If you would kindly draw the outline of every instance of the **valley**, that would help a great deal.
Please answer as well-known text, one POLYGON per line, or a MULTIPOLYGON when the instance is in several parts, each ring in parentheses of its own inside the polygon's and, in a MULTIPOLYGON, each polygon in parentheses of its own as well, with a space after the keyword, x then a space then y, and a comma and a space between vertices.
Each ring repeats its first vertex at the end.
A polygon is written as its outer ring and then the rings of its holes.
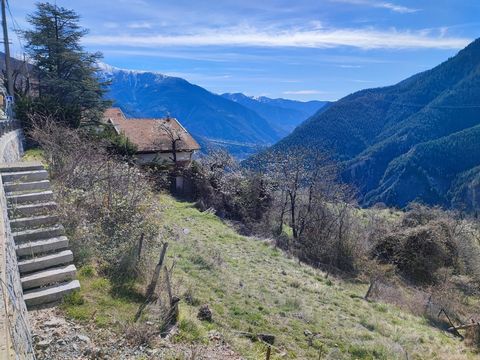
POLYGON ((153 117, 160 118, 168 115, 178 118, 196 138, 205 150, 211 147, 219 146, 224 147, 239 158, 244 158, 274 143, 292 131, 294 127, 318 111, 326 102, 309 102, 305 103, 280 99, 253 99, 242 94, 230 95, 217 95, 182 79, 149 72, 117 69, 103 63, 101 76, 110 83, 107 97, 114 99, 114 105, 119 106, 130 117, 144 118, 153 117))

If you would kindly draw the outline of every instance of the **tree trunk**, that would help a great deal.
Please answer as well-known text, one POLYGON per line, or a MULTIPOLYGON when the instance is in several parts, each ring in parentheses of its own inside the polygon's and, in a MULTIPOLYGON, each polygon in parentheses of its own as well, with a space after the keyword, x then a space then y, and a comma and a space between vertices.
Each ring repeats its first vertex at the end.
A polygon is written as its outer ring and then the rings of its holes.
POLYGON ((277 235, 281 235, 283 231, 284 218, 288 201, 288 195, 282 191, 282 199, 285 198, 285 200, 281 208, 279 220, 279 226, 277 230, 277 235))
POLYGON ((290 200, 291 204, 290 205, 291 219, 291 223, 293 238, 296 239, 298 238, 295 210, 296 210, 296 201, 295 197, 291 192, 290 194, 290 200))
POLYGON ((177 163, 177 155, 176 144, 177 140, 173 140, 172 143, 172 153, 174 165, 178 164, 177 163))

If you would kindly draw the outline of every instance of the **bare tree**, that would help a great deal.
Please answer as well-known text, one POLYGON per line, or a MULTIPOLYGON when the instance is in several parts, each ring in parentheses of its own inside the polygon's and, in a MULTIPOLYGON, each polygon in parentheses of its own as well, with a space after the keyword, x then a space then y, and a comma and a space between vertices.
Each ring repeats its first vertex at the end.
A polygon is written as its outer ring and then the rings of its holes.
POLYGON ((281 235, 285 222, 291 227, 294 248, 299 258, 316 266, 323 264, 331 268, 340 268, 351 271, 354 255, 352 236, 352 193, 349 187, 339 181, 338 169, 335 163, 329 159, 326 153, 316 149, 299 148, 269 153, 265 168, 273 182, 275 191, 275 208, 277 219, 276 234, 281 235))
POLYGON ((269 154, 266 159, 266 172, 273 181, 277 195, 277 205, 279 210, 278 215, 278 224, 277 235, 282 234, 286 214, 289 213, 290 220, 289 223, 292 229, 294 239, 298 239, 297 214, 297 203, 298 195, 304 183, 306 173, 305 162, 305 152, 299 149, 284 151, 276 151, 269 154))
POLYGON ((282 232, 286 214, 289 214, 289 224, 292 230, 293 239, 300 239, 311 214, 315 203, 326 201, 334 195, 340 194, 342 189, 337 182, 337 169, 334 163, 330 161, 325 153, 317 150, 308 150, 301 147, 285 151, 272 152, 268 156, 266 169, 267 173, 274 183, 277 192, 278 222, 277 234, 282 232))
MULTIPOLYGON (((157 125, 157 130, 159 134, 165 134, 168 139, 172 155, 169 159, 175 164, 177 164, 177 155, 179 143, 182 142, 182 135, 183 129, 179 129, 174 126, 174 124, 176 121, 175 119, 168 117, 163 121, 159 122, 158 127, 157 125)), ((161 145, 162 140, 160 138, 158 141, 158 145, 161 145)))

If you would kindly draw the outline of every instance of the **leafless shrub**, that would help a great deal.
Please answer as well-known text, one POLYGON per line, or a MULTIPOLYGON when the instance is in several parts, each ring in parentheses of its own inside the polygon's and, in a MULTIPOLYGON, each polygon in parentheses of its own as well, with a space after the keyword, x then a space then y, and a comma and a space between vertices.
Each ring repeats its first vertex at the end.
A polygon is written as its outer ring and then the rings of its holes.
POLYGON ((401 281, 397 280, 398 281, 379 281, 376 283, 375 290, 370 297, 372 299, 378 301, 395 305, 402 309, 411 313, 417 316, 424 316, 426 311, 426 305, 428 304, 429 294, 423 290, 402 285, 401 281))
POLYGON ((129 345, 135 347, 142 345, 150 346, 152 342, 154 337, 158 334, 158 330, 157 330, 152 326, 142 323, 141 324, 137 323, 133 323, 126 326, 124 330, 124 335, 129 345))
MULTIPOLYGON (((426 223, 421 222, 417 222, 415 227, 411 222, 408 227, 402 226, 392 233, 387 235, 377 243, 373 250, 373 256, 381 262, 394 264, 405 277, 418 284, 430 284, 436 281, 436 272, 443 267, 459 268, 458 246, 454 236, 454 227, 450 221, 442 219, 431 220, 426 223)), ((405 215, 408 219, 409 214, 405 215)))
POLYGON ((374 240, 371 252, 380 262, 393 264, 405 278, 419 285, 440 284, 444 283, 444 276, 439 276, 443 268, 451 269, 452 275, 467 275, 478 282, 480 278, 480 248, 478 240, 478 232, 473 223, 463 219, 456 213, 435 208, 431 208, 413 203, 405 213, 400 223, 383 236, 378 237, 374 240))
POLYGON ((478 348, 480 348, 480 325, 478 326, 471 327, 466 329, 465 337, 465 341, 467 345, 478 348))
POLYGON ((386 284, 393 283, 392 279, 394 278, 395 274, 395 270, 393 266, 389 264, 381 264, 374 260, 366 259, 364 257, 364 261, 362 261, 362 273, 368 276, 369 286, 364 298, 368 300, 372 297, 376 296, 379 290, 380 284, 386 284))
POLYGON ((444 318, 440 315, 445 314, 449 317, 451 321, 455 321, 457 325, 463 322, 464 309, 460 301, 461 293, 452 280, 451 269, 444 268, 438 271, 438 276, 443 277, 443 281, 437 283, 437 284, 426 289, 426 292, 429 293, 428 301, 425 305, 425 315, 435 323, 447 323, 448 319, 444 318))
POLYGON ((479 272, 480 252, 478 240, 478 234, 475 223, 464 219, 454 212, 413 204, 407 210, 399 223, 395 225, 383 236, 376 237, 370 254, 381 263, 388 264, 395 267, 400 275, 395 282, 383 282, 378 284, 374 297, 379 300, 395 304, 417 315, 425 316, 434 324, 445 329, 450 326, 463 324, 469 319, 473 319, 479 311, 478 305, 470 300, 479 293, 479 272))
POLYGON ((265 168, 268 178, 272 181, 274 200, 272 209, 274 233, 281 241, 285 226, 292 234, 292 244, 280 241, 282 247, 293 251, 301 260, 313 265, 350 272, 355 270, 355 255, 358 245, 358 237, 354 236, 355 220, 353 214, 354 208, 352 194, 349 187, 341 183, 338 178, 338 170, 335 164, 321 151, 298 149, 292 149, 288 151, 274 152, 269 154, 265 168))
POLYGON ((251 172, 241 168, 237 162, 226 151, 219 149, 214 149, 209 154, 185 170, 183 175, 194 183, 194 197, 198 207, 202 210, 213 208, 219 217, 233 220, 240 221, 245 232, 251 233, 254 229, 258 231, 266 218, 271 204, 271 197, 270 184, 267 178, 259 173, 251 172))
POLYGON ((34 125, 29 135, 43 148, 48 164, 48 168, 54 181, 60 215, 70 237, 78 262, 88 262, 93 255, 104 269, 117 277, 134 276, 139 274, 141 265, 138 249, 139 241, 143 234, 145 248, 157 235, 156 217, 158 213, 149 184, 144 175, 135 167, 109 154, 102 142, 94 140, 86 132, 60 126, 49 119, 36 117, 32 122, 34 125))

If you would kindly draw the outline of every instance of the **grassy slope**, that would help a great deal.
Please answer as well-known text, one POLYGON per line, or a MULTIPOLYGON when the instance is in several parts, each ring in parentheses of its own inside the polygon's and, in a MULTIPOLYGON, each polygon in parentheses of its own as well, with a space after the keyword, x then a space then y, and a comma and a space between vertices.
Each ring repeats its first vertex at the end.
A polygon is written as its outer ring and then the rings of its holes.
MULTIPOLYGON (((366 293, 366 285, 348 283, 338 280, 326 280, 322 273, 286 257, 261 240, 241 236, 213 215, 199 212, 190 203, 181 203, 163 195, 159 198, 166 209, 161 222, 168 232, 178 234, 177 240, 169 240, 168 260, 176 259, 175 286, 178 295, 189 293, 194 300, 193 306, 181 301, 178 341, 208 342, 207 331, 218 330, 237 351, 248 359, 261 359, 264 355, 265 347, 259 343, 253 343, 239 336, 237 331, 248 331, 256 333, 273 333, 276 337, 276 347, 274 357, 305 359, 318 359, 321 350, 321 358, 344 359, 405 359, 407 351, 409 359, 456 359, 473 358, 464 345, 443 332, 428 325, 427 320, 413 316, 389 305, 365 302, 361 297, 366 293), (200 323, 196 318, 199 305, 209 303, 214 315, 214 323, 200 323), (310 348, 304 334, 305 329, 321 335, 310 348)), ((74 318, 81 320, 95 319, 98 325, 108 326, 131 320, 140 300, 132 296, 112 298, 108 281, 91 275, 86 271, 80 274, 85 305, 66 305, 67 313, 74 318)))

